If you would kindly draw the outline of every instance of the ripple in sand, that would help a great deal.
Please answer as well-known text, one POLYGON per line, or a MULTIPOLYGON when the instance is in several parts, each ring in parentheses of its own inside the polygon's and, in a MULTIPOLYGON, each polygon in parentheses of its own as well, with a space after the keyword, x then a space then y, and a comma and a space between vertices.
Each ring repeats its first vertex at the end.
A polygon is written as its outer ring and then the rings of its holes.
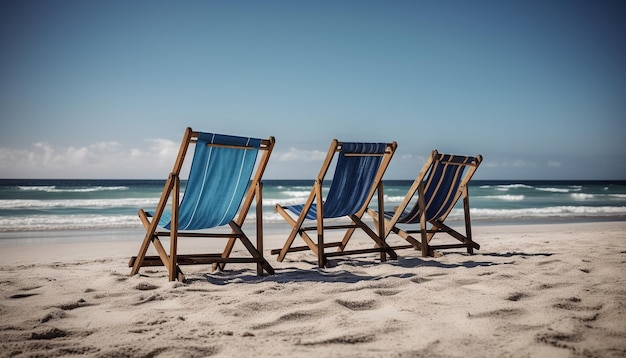
POLYGON ((480 280, 474 279, 458 279, 454 281, 457 285, 462 286, 470 285, 480 283, 480 280))
POLYGON ((60 305, 58 306, 53 306, 59 308, 65 311, 69 310, 73 310, 82 307, 92 306, 83 299, 79 299, 78 301, 60 305))
POLYGON ((546 261, 542 261, 537 263, 536 265, 539 266, 547 265, 552 264, 563 262, 560 260, 548 260, 546 261))
POLYGON ((580 342, 583 338, 578 334, 574 334, 560 333, 556 332, 554 333, 550 333, 538 334, 535 338, 537 341, 548 344, 555 347, 572 349, 572 347, 569 343, 573 343, 580 342))
POLYGON ((159 288, 159 286, 154 285, 146 283, 140 283, 134 287, 137 290, 143 291, 154 290, 159 288))
POLYGON ((474 314, 468 313, 468 318, 508 318, 520 315, 524 313, 525 311, 521 309, 499 309, 491 311, 474 314))
POLYGON ((50 329, 45 331, 39 332, 35 332, 31 333, 30 339, 37 340, 48 340, 63 337, 65 337, 69 335, 69 333, 63 330, 56 328, 52 328, 50 329))
POLYGON ((562 309, 570 311, 598 311, 602 309, 603 305, 591 306, 587 306, 581 305, 582 300, 577 297, 572 297, 561 302, 560 302, 553 305, 554 308, 562 309))
POLYGON ((520 300, 529 296, 528 294, 517 292, 519 293, 514 293, 510 295, 506 298, 506 300, 516 302, 520 300))
POLYGON ((262 329, 267 328, 278 325, 282 323, 290 322, 297 322, 306 320, 318 316, 322 313, 316 312, 295 311, 281 316, 277 319, 273 321, 265 323, 255 325, 250 328, 255 329, 262 329))
MULTIPOLYGON (((410 279, 411 282, 419 284, 431 281, 433 280, 431 279, 421 277, 415 277, 410 279)), ((436 275, 430 275, 432 277, 436 275)))
POLYGON ((377 290, 373 292, 381 296, 392 296, 396 295, 402 291, 396 290, 377 290))
POLYGON ((47 313, 40 321, 41 323, 45 323, 51 320, 56 319, 62 319, 66 317, 68 315, 62 310, 55 310, 55 311, 47 313))
POLYGON ((377 301, 373 300, 363 301, 354 301, 336 300, 337 303, 349 309, 354 311, 358 311, 371 310, 377 307, 378 305, 377 301))
POLYGON ((39 295, 36 293, 22 293, 20 294, 16 294, 9 296, 9 299, 16 299, 27 298, 29 297, 39 295))
POLYGON ((142 356, 159 358, 157 357, 179 357, 183 358, 190 357, 206 357, 214 355, 219 353, 219 349, 214 346, 183 346, 173 347, 170 346, 166 347, 162 347, 150 350, 150 351, 140 355, 142 356))
POLYGON ((161 296, 162 295, 157 294, 146 297, 139 297, 139 302, 134 303, 135 306, 151 302, 156 301, 160 301, 165 299, 161 296))
POLYGON ((351 345, 372 342, 377 338, 373 335, 349 335, 343 336, 335 337, 318 341, 308 342, 303 342, 299 345, 310 346, 318 345, 337 344, 347 344, 351 345))

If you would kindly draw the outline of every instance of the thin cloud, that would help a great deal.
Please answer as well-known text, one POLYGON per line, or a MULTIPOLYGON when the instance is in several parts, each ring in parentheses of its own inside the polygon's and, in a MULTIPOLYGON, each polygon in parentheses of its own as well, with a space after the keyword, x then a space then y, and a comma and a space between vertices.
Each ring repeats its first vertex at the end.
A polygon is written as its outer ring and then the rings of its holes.
POLYGON ((273 152, 272 157, 279 161, 298 161, 311 162, 324 160, 327 153, 316 150, 309 151, 297 149, 291 146, 287 151, 274 153, 273 152))
POLYGON ((517 160, 513 162, 513 167, 520 168, 534 168, 538 166, 533 162, 528 161, 524 160, 517 160))
POLYGON ((536 163, 530 161, 522 160, 515 160, 513 161, 486 161, 482 166, 489 168, 533 168, 537 167, 536 163))
POLYGON ((55 147, 47 143, 39 142, 26 149, 0 148, 0 177, 9 178, 57 178, 70 177, 129 178, 150 176, 160 178, 169 170, 177 154, 178 148, 178 143, 163 139, 147 139, 143 148, 127 148, 118 142, 100 142, 85 146, 55 147))
POLYGON ((414 162, 422 163, 426 162, 426 157, 425 157, 422 155, 421 155, 409 153, 407 154, 403 154, 398 157, 393 157, 398 159, 396 159, 395 160, 399 159, 401 160, 416 161, 414 162))
MULTIPOLYGON (((484 167, 495 168, 536 168, 540 166, 535 162, 524 160, 518 159, 520 160, 506 161, 486 161, 483 165, 484 167)), ((560 168, 564 165, 562 162, 555 160, 549 160, 543 166, 550 168, 560 168)))

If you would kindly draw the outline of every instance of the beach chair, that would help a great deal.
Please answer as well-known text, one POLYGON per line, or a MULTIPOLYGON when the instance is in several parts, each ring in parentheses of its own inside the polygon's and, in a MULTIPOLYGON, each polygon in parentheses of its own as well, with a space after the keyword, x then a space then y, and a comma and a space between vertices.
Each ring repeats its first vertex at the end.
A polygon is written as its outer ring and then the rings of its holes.
POLYGON ((128 267, 132 267, 131 276, 137 274, 142 266, 165 266, 169 273, 169 281, 184 281, 185 277, 179 265, 196 264, 219 264, 221 268, 226 263, 257 263, 257 275, 262 275, 264 271, 274 275, 274 270, 263 256, 262 193, 262 176, 275 143, 274 138, 260 139, 196 132, 187 127, 173 170, 167 180, 156 210, 152 213, 139 209, 139 218, 147 231, 137 256, 131 258, 128 267), (194 254, 181 255, 177 253, 178 240, 180 237, 209 238, 229 238, 222 253, 194 254), (180 183, 180 174, 187 150, 192 143, 196 145, 183 199, 179 201, 180 183), (256 200, 256 247, 241 228, 255 198, 256 200), (231 253, 238 238, 251 256, 247 257, 231 257, 231 253), (163 235, 170 238, 170 249, 168 254, 160 240, 163 235), (145 256, 151 243, 159 256, 145 256), (255 165, 259 151, 263 153, 255 170, 255 165), (171 212, 165 210, 170 200, 171 212))
POLYGON ((456 248, 466 248, 468 253, 472 254, 474 249, 480 249, 480 245, 472 240, 471 227, 468 184, 482 160, 481 154, 475 157, 445 154, 440 154, 437 150, 433 150, 430 156, 410 188, 400 206, 391 211, 385 211, 384 216, 385 224, 381 225, 377 222, 381 216, 379 212, 369 209, 368 213, 374 220, 377 226, 386 228, 380 236, 386 238, 392 231, 411 244, 402 246, 394 246, 393 249, 413 248, 421 251, 423 257, 430 256, 437 257, 442 254, 436 250, 456 248), (465 236, 444 223, 455 205, 462 196, 463 203, 465 230, 465 236), (451 244, 431 245, 432 237, 438 233, 446 233, 460 242, 451 244), (415 238, 413 234, 419 234, 419 240, 415 238), (418 225, 420 229, 409 229, 418 225))
POLYGON ((292 229, 282 249, 271 250, 271 254, 278 255, 277 260, 281 263, 288 252, 310 250, 318 256, 318 266, 324 267, 329 257, 344 255, 380 252, 381 261, 385 261, 387 253, 393 260, 398 257, 379 235, 363 222, 362 218, 374 193, 378 192, 378 201, 382 206, 383 198, 382 177, 397 147, 396 142, 388 143, 350 143, 333 140, 325 160, 305 203, 301 205, 283 206, 277 203, 276 210, 290 225, 292 229), (355 229, 361 229, 374 241, 375 247, 349 251, 345 250, 347 243, 355 229), (336 153, 337 157, 334 175, 325 200, 322 194, 325 176, 336 153), (347 230, 343 240, 335 242, 325 242, 324 232, 335 229, 347 230), (331 225, 326 219, 348 217, 351 223, 331 225), (302 238, 306 246, 291 247, 297 235, 302 238), (317 243, 309 236, 308 231, 317 231, 317 243), (316 220, 315 226, 303 226, 307 220, 316 220), (337 247, 337 252, 326 252, 325 248, 337 247), (293 218, 290 213, 296 214, 297 218, 293 218))

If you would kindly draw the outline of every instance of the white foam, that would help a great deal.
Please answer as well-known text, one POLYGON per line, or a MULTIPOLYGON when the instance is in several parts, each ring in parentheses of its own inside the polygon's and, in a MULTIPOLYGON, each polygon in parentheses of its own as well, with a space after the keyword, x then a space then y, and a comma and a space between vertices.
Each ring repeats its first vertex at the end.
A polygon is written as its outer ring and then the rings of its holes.
MULTIPOLYGON (((405 198, 405 196, 390 196, 384 195, 385 203, 402 203, 402 202, 405 198)), ((376 200, 375 198, 374 200, 376 200)), ((413 202, 413 199, 412 200, 413 202)))
MULTIPOLYGON (((575 217, 579 216, 592 217, 602 217, 621 216, 626 215, 626 207, 622 207, 604 206, 600 207, 584 206, 553 206, 555 207, 515 209, 484 209, 474 208, 470 209, 472 218, 481 219, 511 219, 522 218, 545 217, 575 217)), ((453 215, 458 219, 462 218, 463 212, 459 209, 454 209, 451 215, 453 215)))
POLYGON ((125 186, 95 186, 91 187, 71 188, 67 188, 59 189, 54 186, 18 186, 18 189, 25 191, 39 191, 55 193, 73 193, 71 192, 80 193, 89 192, 108 191, 112 191, 129 190, 129 187, 125 186))
POLYGON ((557 193, 566 193, 570 192, 570 189, 564 188, 535 188, 536 190, 541 191, 557 193))
POLYGON ((159 199, 151 198, 125 198, 123 199, 83 199, 61 200, 27 200, 23 199, 5 200, 0 200, 0 209, 8 210, 9 209, 43 209, 66 208, 104 208, 127 207, 147 208, 154 207, 158 204, 159 199))
MULTIPOLYGON (((115 228, 141 228, 141 224, 136 215, 98 215, 92 214, 82 215, 44 215, 9 217, 0 217, 0 232, 14 232, 60 230, 110 229, 115 228)), ((600 207, 582 206, 554 206, 556 207, 516 209, 489 209, 471 208, 471 219, 509 219, 542 218, 551 217, 555 218, 580 217, 621 217, 626 216, 626 206, 618 207, 604 206, 600 207)), ((279 214, 272 210, 264 210, 263 219, 264 224, 285 224, 284 220, 279 214)), ((462 220, 464 215, 462 209, 454 208, 447 220, 462 220)), ((255 212, 253 207, 247 217, 247 222, 252 222, 255 217, 255 212)))
POLYGON ((507 191, 510 189, 514 189, 527 188, 529 189, 534 187, 524 184, 509 184, 507 185, 499 185, 497 186, 497 190, 503 191, 507 191))
POLYGON ((302 198, 279 199, 268 199, 264 198, 263 201, 263 205, 266 206, 272 206, 272 207, 278 204, 285 206, 293 205, 304 204, 305 200, 302 198))
POLYGON ((509 194, 505 195, 500 195, 484 196, 479 198, 486 199, 492 199, 508 201, 520 201, 524 200, 525 196, 523 195, 512 195, 509 194))
POLYGON ((584 200, 593 199, 595 196, 593 194, 577 193, 572 193, 571 196, 573 199, 578 200, 584 200))
POLYGON ((310 189, 309 191, 286 191, 280 192, 283 194, 291 197, 304 198, 308 197, 310 193, 310 189))
POLYGON ((54 186, 18 186, 19 191, 20 190, 27 191, 49 191, 54 190, 57 188, 54 186))
POLYGON ((141 227, 141 223, 136 216, 123 215, 115 216, 91 215, 35 215, 37 216, 19 217, 0 217, 0 232, 32 231, 55 230, 72 230, 91 229, 114 228, 124 228, 141 227))

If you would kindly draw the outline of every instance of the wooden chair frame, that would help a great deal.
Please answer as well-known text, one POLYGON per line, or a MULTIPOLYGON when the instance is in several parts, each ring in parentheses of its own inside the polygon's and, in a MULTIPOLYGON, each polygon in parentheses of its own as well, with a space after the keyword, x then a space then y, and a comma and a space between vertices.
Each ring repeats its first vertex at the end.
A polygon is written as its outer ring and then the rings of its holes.
MULTIPOLYGON (((438 257, 442 254, 438 250, 456 248, 466 248, 468 253, 473 254, 474 249, 480 249, 480 245, 473 241, 471 229, 470 207, 468 186, 469 182, 482 161, 482 156, 478 155, 469 163, 465 164, 453 163, 468 167, 456 192, 446 194, 453 195, 452 204, 437 220, 427 220, 426 215, 424 194, 426 190, 425 181, 427 175, 433 169, 437 163, 446 163, 445 158, 451 156, 447 154, 441 154, 434 149, 411 186, 400 206, 395 208, 393 218, 384 220, 384 225, 379 224, 381 208, 378 212, 368 209, 368 213, 379 227, 384 227, 384 232, 380 235, 386 238, 392 232, 409 242, 409 245, 393 246, 394 249, 414 248, 421 251, 423 257, 438 257), (420 217, 419 229, 415 230, 402 229, 398 225, 398 221, 409 205, 417 191, 420 217), (463 204, 465 231, 465 236, 444 223, 445 220, 461 196, 463 200, 463 204), (459 244, 431 245, 430 243, 436 233, 445 232, 462 243, 459 244), (412 234, 420 234, 420 240, 416 239, 412 234)), ((418 224, 406 223, 407 226, 418 224)))
MULTIPOLYGON (((263 242, 262 183, 261 179, 268 162, 275 143, 274 137, 262 140, 260 150, 262 154, 248 191, 245 196, 236 219, 230 221, 229 225, 231 229, 231 233, 179 232, 178 227, 178 216, 180 201, 180 174, 189 146, 197 141, 199 132, 194 132, 191 128, 187 128, 184 135, 173 170, 168 177, 155 212, 152 217, 141 208, 138 213, 140 220, 147 231, 138 254, 130 259, 129 267, 132 267, 131 276, 136 275, 141 267, 150 266, 165 266, 168 271, 170 281, 178 280, 183 282, 186 278, 179 265, 208 264, 219 264, 221 269, 225 263, 257 263, 257 275, 262 275, 264 271, 270 274, 274 274, 274 270, 263 256, 263 242), (181 255, 177 254, 178 237, 229 238, 224 250, 221 254, 195 254, 181 255), (247 215, 256 197, 256 247, 250 240, 242 228, 247 215), (171 231, 158 231, 158 224, 170 198, 172 207, 171 231), (238 238, 253 257, 229 257, 238 238), (169 255, 160 241, 159 236, 170 236, 170 248, 169 255), (153 244, 159 256, 145 256, 150 244, 153 244)), ((228 147, 245 148, 237 146, 224 146, 228 147)), ((218 144, 206 144, 208 145, 221 146, 218 144)))
POLYGON ((383 202, 383 187, 382 178, 397 148, 396 142, 386 143, 386 151, 382 154, 369 154, 347 153, 346 156, 364 156, 379 155, 383 157, 372 186, 362 208, 355 213, 350 215, 351 224, 341 225, 325 225, 324 220, 324 199, 322 194, 324 178, 328 171, 335 154, 341 151, 343 143, 333 139, 324 162, 315 181, 301 213, 295 221, 284 207, 279 204, 275 205, 275 210, 289 223, 292 229, 282 249, 271 250, 271 255, 278 255, 277 261, 282 262, 288 252, 311 250, 318 258, 319 267, 326 266, 328 257, 367 253, 380 252, 381 261, 386 261, 387 254, 393 259, 397 258, 396 253, 386 243, 384 237, 382 238, 366 224, 361 219, 375 193, 378 193, 378 203, 382 208, 383 202), (376 243, 374 248, 345 251, 347 244, 353 233, 357 228, 362 230, 376 243), (341 242, 325 242, 324 231, 347 229, 346 233, 341 242), (316 226, 303 226, 306 219, 306 214, 312 205, 316 206, 317 213, 316 226), (298 234, 306 244, 306 246, 291 247, 298 234), (317 243, 310 236, 307 231, 317 231, 317 243), (325 252, 325 248, 337 247, 337 252, 325 252))

